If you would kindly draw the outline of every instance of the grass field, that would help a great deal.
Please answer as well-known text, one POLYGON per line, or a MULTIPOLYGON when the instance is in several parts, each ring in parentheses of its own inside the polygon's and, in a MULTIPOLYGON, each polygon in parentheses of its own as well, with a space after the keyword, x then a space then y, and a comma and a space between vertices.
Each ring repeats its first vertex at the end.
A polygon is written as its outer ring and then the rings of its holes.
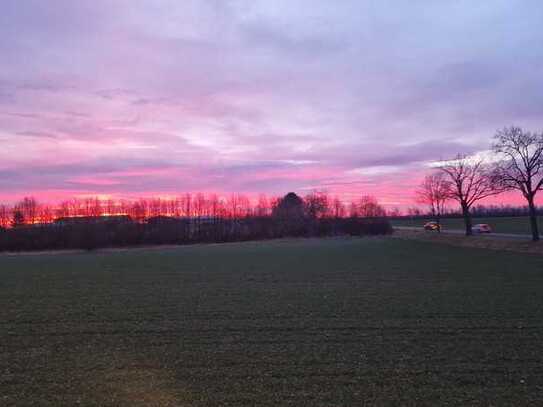
POLYGON ((256 406, 333 406, 542 405, 543 394, 543 258, 388 238, 278 241, 85 254, 0 256, 0 405, 5 406, 256 406))
MULTIPOLYGON (((473 218, 473 224, 484 223, 490 224, 494 232, 499 233, 524 234, 531 234, 530 223, 528 217, 488 217, 486 218, 473 218)), ((425 223, 434 219, 427 218, 429 219, 417 219, 413 220, 409 219, 404 219, 392 220, 391 222, 393 226, 409 226, 422 227, 425 223)), ((464 222, 462 218, 445 218, 441 220, 444 229, 464 229, 464 222)), ((543 221, 540 217, 539 222, 540 232, 543 233, 543 221)))

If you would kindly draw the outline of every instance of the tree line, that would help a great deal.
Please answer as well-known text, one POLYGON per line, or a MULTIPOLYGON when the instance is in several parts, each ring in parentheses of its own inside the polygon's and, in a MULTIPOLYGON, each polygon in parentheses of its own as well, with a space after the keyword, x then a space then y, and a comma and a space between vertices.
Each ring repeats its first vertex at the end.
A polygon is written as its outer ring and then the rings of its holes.
MULTIPOLYGON (((210 217, 214 218, 237 219, 249 217, 269 217, 284 200, 280 197, 271 197, 261 194, 255 202, 242 194, 232 194, 225 198, 216 194, 186 193, 176 198, 170 199, 155 198, 132 200, 102 200, 96 197, 66 200, 57 205, 41 203, 32 197, 26 197, 13 205, 0 204, 0 227, 4 229, 49 224, 60 219, 82 217, 86 218, 107 217, 126 215, 136 222, 144 222, 153 217, 196 218, 210 217)), ((380 205, 375 197, 366 195, 348 204, 343 203, 338 197, 331 197, 325 192, 312 192, 299 199, 304 216, 322 218, 365 217, 382 217, 386 215, 385 209, 380 205)))
POLYGON ((224 242, 292 237, 387 234, 392 232, 392 228, 386 218, 384 210, 373 197, 364 197, 347 207, 335 199, 330 199, 326 193, 311 193, 302 198, 294 193, 290 193, 276 200, 265 200, 262 196, 253 207, 249 200, 241 196, 235 196, 226 201, 209 199, 199 193, 194 201, 188 194, 182 200, 139 200, 130 204, 123 210, 120 202, 109 212, 105 212, 108 207, 98 200, 76 202, 70 201, 71 206, 68 213, 60 211, 54 221, 29 223, 37 220, 42 221, 41 213, 45 209, 29 197, 11 208, 11 226, 0 231, 0 250, 16 251, 21 250, 90 249, 102 247, 116 247, 158 244, 183 244, 213 242, 224 242))
POLYGON ((417 192, 419 202, 428 205, 430 211, 438 223, 443 215, 446 203, 451 200, 456 202, 459 206, 464 219, 466 235, 472 235, 472 225, 473 209, 476 203, 483 199, 509 191, 518 191, 526 199, 533 242, 540 240, 537 219, 538 214, 535 201, 536 195, 543 187, 543 133, 536 133, 525 131, 521 127, 511 126, 498 131, 495 135, 490 150, 492 157, 488 158, 474 156, 458 155, 453 159, 440 162, 433 172, 425 177, 417 192))

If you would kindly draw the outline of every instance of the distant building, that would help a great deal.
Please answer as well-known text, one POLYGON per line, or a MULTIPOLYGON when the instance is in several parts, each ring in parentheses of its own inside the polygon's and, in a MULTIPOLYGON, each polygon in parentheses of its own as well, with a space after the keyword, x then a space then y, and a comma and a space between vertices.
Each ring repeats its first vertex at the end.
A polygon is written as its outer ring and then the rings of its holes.
MULTIPOLYGON (((26 229, 45 228, 49 228, 57 226, 53 223, 40 222, 38 223, 26 223, 22 224, 12 225, 11 229, 26 229)), ((0 230, 2 230, 2 227, 0 227, 0 230)))
POLYGON ((187 218, 170 216, 160 215, 159 216, 155 216, 151 217, 146 220, 146 223, 150 225, 167 225, 184 223, 188 223, 189 219, 187 218))
POLYGON ((65 217, 57 218, 54 223, 60 226, 78 225, 87 224, 123 224, 132 223, 131 217, 127 215, 116 215, 112 216, 85 216, 65 217))

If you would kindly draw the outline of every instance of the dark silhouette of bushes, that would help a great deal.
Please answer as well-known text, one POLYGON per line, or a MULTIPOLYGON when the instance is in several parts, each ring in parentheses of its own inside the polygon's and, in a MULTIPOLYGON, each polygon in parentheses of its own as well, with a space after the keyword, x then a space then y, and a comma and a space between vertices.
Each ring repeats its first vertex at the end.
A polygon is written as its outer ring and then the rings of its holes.
POLYGON ((353 236, 376 235, 384 235, 393 233, 393 229, 389 221, 385 218, 357 218, 353 217, 340 220, 344 223, 342 230, 347 234, 353 236))
MULTIPOLYGON (((133 204, 134 208, 148 208, 143 211, 126 211, 131 214, 116 214, 113 203, 102 204, 98 199, 87 202, 85 215, 77 214, 70 216, 69 204, 61 205, 63 216, 52 218, 44 216, 45 211, 31 198, 26 198, 14 208, 10 228, 0 229, 0 251, 18 251, 76 249, 92 250, 105 247, 121 247, 147 245, 205 243, 269 239, 288 237, 315 237, 346 235, 358 236, 386 234, 393 232, 389 223, 384 217, 378 218, 382 212, 376 200, 365 197, 352 206, 351 217, 346 218, 344 208, 337 199, 332 203, 325 193, 312 193, 303 198, 291 192, 271 205, 262 199, 256 211, 249 210, 248 201, 241 196, 232 196, 228 203, 230 208, 224 213, 210 205, 219 202, 213 199, 209 200, 209 211, 202 210, 206 202, 203 196, 198 195, 195 202, 188 195, 184 200, 185 206, 184 211, 191 216, 167 216, 163 213, 175 213, 184 206, 178 201, 139 201, 133 204), (173 211, 162 207, 166 204, 176 203, 173 211), (102 215, 104 208, 110 206, 106 215, 102 215)), ((3 216, 4 225, 10 218, 3 216)))
POLYGON ((386 218, 311 218, 307 217, 277 218, 273 216, 257 216, 237 219, 224 218, 186 219, 181 218, 157 219, 142 223, 129 221, 117 222, 102 222, 92 221, 69 224, 55 223, 45 225, 20 227, 0 230, 0 251, 24 251, 74 249, 94 250, 98 248, 146 245, 207 243, 270 239, 276 238, 349 235, 356 236, 391 234, 392 228, 386 218))

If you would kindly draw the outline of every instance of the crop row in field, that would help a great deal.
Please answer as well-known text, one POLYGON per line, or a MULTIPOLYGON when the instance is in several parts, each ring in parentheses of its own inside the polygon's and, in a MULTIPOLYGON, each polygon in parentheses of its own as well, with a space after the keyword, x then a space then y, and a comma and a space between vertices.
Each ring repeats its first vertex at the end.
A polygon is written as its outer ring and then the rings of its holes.
POLYGON ((543 400, 543 325, 543 258, 387 238, 361 239, 317 239, 183 247, 175 249, 135 250, 109 253, 26 256, 0 256, 0 389, 1 405, 171 406, 246 405, 346 406, 359 405, 526 405, 543 400))

